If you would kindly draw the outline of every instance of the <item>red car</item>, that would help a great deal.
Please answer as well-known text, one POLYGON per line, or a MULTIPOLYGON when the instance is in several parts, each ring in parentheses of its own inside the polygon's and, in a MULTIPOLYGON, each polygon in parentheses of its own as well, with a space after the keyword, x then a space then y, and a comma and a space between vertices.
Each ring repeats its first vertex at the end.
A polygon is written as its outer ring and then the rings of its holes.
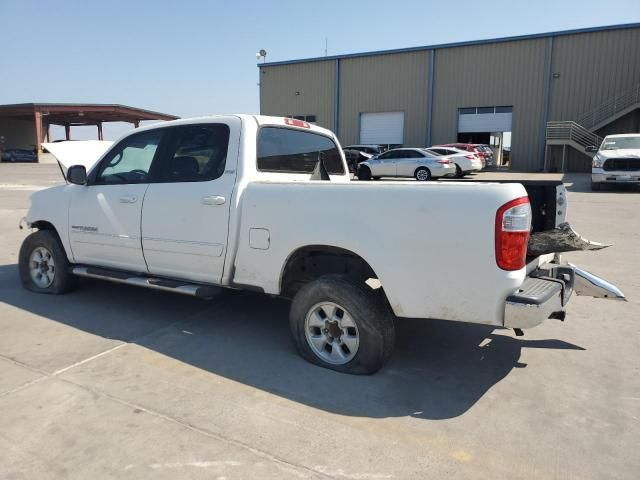
POLYGON ((482 160, 483 164, 483 168, 485 168, 487 164, 492 165, 493 163, 493 152, 489 146, 484 144, 455 143, 439 145, 437 146, 443 146, 455 148, 471 152, 478 156, 482 160))

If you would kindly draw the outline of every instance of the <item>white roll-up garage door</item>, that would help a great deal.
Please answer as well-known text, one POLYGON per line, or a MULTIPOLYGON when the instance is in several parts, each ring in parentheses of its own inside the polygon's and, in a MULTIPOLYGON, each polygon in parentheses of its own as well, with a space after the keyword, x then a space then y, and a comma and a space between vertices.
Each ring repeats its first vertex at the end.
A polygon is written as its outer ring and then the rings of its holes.
POLYGON ((378 112, 376 113, 361 113, 360 122, 360 144, 404 144, 404 112, 378 112))
POLYGON ((459 114, 458 132, 464 133, 481 132, 505 132, 512 131, 512 113, 490 113, 486 114, 459 114))

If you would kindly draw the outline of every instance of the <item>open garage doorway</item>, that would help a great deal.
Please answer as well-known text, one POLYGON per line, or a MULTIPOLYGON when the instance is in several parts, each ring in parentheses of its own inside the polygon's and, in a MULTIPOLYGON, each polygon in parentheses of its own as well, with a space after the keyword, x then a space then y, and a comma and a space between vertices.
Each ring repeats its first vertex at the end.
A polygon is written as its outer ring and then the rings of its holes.
POLYGON ((489 146, 493 152, 493 166, 510 166, 512 111, 512 106, 489 106, 487 107, 470 107, 460 108, 458 112, 458 142, 465 143, 484 144, 489 146))

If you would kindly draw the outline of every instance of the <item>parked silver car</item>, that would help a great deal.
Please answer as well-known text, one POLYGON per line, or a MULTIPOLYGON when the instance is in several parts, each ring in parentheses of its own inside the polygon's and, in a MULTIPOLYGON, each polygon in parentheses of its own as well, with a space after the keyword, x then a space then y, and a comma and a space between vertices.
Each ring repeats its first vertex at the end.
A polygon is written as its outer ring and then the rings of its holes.
POLYGON ((363 180, 377 179, 381 177, 413 177, 420 181, 425 181, 435 178, 454 175, 456 171, 455 164, 447 158, 443 158, 424 149, 416 148, 399 148, 385 152, 359 164, 358 179, 363 180))

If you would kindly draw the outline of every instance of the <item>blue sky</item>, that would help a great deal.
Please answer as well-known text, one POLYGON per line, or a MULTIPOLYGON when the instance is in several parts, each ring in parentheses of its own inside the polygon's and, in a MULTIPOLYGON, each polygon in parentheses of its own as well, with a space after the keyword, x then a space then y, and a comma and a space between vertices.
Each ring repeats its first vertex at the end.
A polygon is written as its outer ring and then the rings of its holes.
MULTIPOLYGON (((252 113, 258 110, 257 70, 255 52, 262 48, 268 50, 268 61, 274 61, 323 55, 326 37, 329 55, 498 37, 640 21, 640 0, 580 1, 538 0, 522 1, 362 1, 216 1, 193 0, 153 1, 62 1, 0 0, 1 35, 0 52, 0 104, 27 102, 74 102, 119 103, 186 116, 220 113, 252 113)), ((121 131, 121 127, 106 128, 106 135, 112 137, 121 131)), ((75 137, 95 136, 94 129, 86 129, 75 137)))

